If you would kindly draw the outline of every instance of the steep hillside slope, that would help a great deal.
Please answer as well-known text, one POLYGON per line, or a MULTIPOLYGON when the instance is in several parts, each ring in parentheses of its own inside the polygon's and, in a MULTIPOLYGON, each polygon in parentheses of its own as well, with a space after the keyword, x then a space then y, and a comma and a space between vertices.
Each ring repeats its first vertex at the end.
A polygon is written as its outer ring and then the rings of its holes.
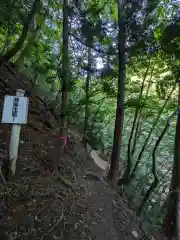
MULTIPOLYGON (((102 170, 96 166, 88 154, 86 153, 80 140, 71 134, 69 134, 67 148, 63 152, 59 150, 59 139, 57 138, 58 130, 55 120, 52 115, 47 109, 47 104, 34 94, 30 98, 28 124, 22 128, 18 162, 16 175, 10 179, 10 182, 6 182, 1 173, 0 200, 0 239, 45 239, 49 240, 54 239, 64 239, 68 240, 91 239, 107 240, 116 239, 145 239, 144 234, 139 227, 139 222, 133 212, 129 210, 127 206, 124 202, 101 178, 103 174, 102 170)), ((19 76, 13 68, 8 65, 4 65, 0 67, 0 95, 1 113, 4 96, 6 94, 14 94, 16 89, 21 88, 29 92, 29 87, 23 76, 19 76)), ((0 135, 0 146, 1 166, 8 158, 8 151, 10 131, 10 126, 1 124, 0 135)))
POLYGON ((26 91, 26 95, 30 97, 29 108, 28 127, 30 127, 34 129, 34 130, 45 131, 46 131, 54 126, 53 125, 54 119, 52 114, 48 109, 48 103, 41 99, 37 94, 36 89, 32 89, 32 87, 29 80, 24 76, 18 73, 14 65, 12 64, 1 64, 0 67, 0 104, 1 106, 0 111, 2 111, 3 102, 5 94, 6 95, 15 95, 16 91, 16 89, 22 89, 26 91))

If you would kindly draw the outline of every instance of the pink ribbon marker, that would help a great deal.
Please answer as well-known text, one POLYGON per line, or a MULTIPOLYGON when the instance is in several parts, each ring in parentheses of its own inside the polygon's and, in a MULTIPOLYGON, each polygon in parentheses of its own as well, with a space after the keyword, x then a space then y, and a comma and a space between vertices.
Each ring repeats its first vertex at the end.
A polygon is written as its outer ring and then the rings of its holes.
POLYGON ((57 139, 63 140, 64 142, 65 147, 67 144, 67 136, 59 136, 58 134, 57 139))

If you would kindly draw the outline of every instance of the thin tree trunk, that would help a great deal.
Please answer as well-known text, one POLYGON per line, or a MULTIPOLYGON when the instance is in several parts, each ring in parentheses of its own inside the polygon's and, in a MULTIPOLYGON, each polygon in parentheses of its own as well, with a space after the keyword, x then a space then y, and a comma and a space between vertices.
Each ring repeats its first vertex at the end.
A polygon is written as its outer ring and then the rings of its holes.
POLYGON ((141 150, 138 156, 134 167, 131 174, 130 179, 129 179, 127 184, 129 184, 133 179, 135 175, 135 173, 138 167, 141 160, 143 154, 145 150, 152 133, 154 130, 160 118, 162 113, 170 98, 175 88, 176 87, 173 87, 163 106, 159 112, 159 113, 153 124, 153 125, 150 130, 150 131, 145 140, 141 150))
POLYGON ((4 16, 6 16, 5 19, 7 22, 7 33, 5 38, 4 45, 2 48, 1 52, 1 56, 3 56, 10 41, 10 35, 12 31, 12 26, 10 26, 11 24, 10 25, 11 21, 10 20, 11 14, 8 14, 13 11, 14 6, 16 2, 16 0, 13 0, 10 5, 9 3, 8 6, 6 13, 4 13, 4 16))
MULTIPOLYGON (((135 113, 132 127, 128 143, 127 160, 127 168, 123 177, 123 179, 118 181, 120 185, 120 183, 128 182, 128 180, 130 176, 132 165, 132 153, 131 155, 132 150, 132 146, 133 135, 135 140, 136 140, 136 136, 134 136, 134 131, 138 129, 138 123, 141 116, 142 109, 138 109, 140 108, 138 106, 135 111, 135 113)), ((141 101, 143 94, 143 90, 144 92, 146 78, 148 74, 149 71, 151 58, 149 60, 148 66, 144 75, 140 91, 139 98, 139 102, 141 101)))
POLYGON ((87 143, 87 137, 89 128, 88 124, 89 114, 89 88, 91 77, 91 50, 92 49, 88 48, 88 68, 86 81, 85 92, 86 93, 85 100, 85 110, 84 127, 84 134, 83 138, 84 144, 85 149, 86 149, 87 143))
POLYGON ((163 222, 162 230, 164 234, 169 238, 167 239, 180 239, 180 222, 179 211, 180 213, 179 204, 180 200, 179 198, 180 192, 179 194, 180 188, 180 110, 179 112, 180 104, 180 83, 179 85, 178 108, 177 120, 176 125, 175 144, 174 155, 174 159, 172 175, 171 183, 169 191, 169 194, 167 202, 167 209, 163 222))
POLYGON ((121 0, 117 0, 118 14, 118 24, 119 28, 118 45, 118 59, 119 63, 118 76, 118 84, 117 101, 116 116, 115 123, 114 136, 112 153, 111 158, 110 168, 107 177, 108 180, 112 181, 114 187, 117 183, 118 173, 118 168, 120 159, 121 145, 123 128, 124 112, 125 90, 126 65, 125 60, 125 43, 126 39, 125 34, 125 26, 124 22, 125 14, 125 1, 121 0))
POLYGON ((137 213, 140 215, 146 203, 153 191, 157 186, 159 182, 158 173, 157 175, 156 168, 156 152, 159 145, 167 131, 170 126, 171 122, 173 118, 177 113, 177 111, 175 111, 168 119, 166 124, 162 132, 158 138, 153 149, 152 154, 152 172, 154 179, 154 180, 149 188, 146 193, 140 205, 137 213))
POLYGON ((68 0, 64 0, 63 11, 63 38, 62 57, 62 94, 61 113, 60 120, 61 122, 60 135, 64 137, 66 137, 67 131, 66 120, 68 101, 68 79, 69 75, 68 64, 68 32, 69 27, 68 20, 68 0))
MULTIPOLYGON (((143 107, 139 110, 139 114, 137 123, 135 132, 134 136, 134 140, 133 145, 131 151, 131 158, 134 155, 136 147, 137 142, 140 136, 141 131, 143 124, 143 107)), ((152 68, 150 77, 148 85, 145 96, 145 99, 147 99, 149 92, 152 81, 153 73, 154 69, 154 65, 153 68, 152 68)), ((146 79, 146 75, 148 74, 148 71, 147 74, 145 72, 145 77, 146 79)), ((149 67, 148 70, 146 70, 149 71, 149 67)), ((150 65, 150 62, 149 63, 150 65)))
POLYGON ((35 0, 32 6, 31 10, 28 15, 23 27, 22 32, 19 38, 12 48, 3 56, 3 59, 6 61, 8 61, 17 54, 17 53, 22 47, 26 39, 30 26, 34 16, 38 10, 40 6, 40 0, 35 0))
POLYGON ((30 91, 30 95, 32 93, 37 83, 39 75, 39 55, 38 48, 35 49, 36 53, 36 57, 37 59, 35 65, 36 63, 36 67, 34 71, 35 72, 32 83, 30 91))
POLYGON ((106 98, 106 96, 104 97, 100 100, 99 99, 100 104, 99 104, 95 113, 93 116, 93 118, 91 120, 92 124, 89 126, 88 130, 91 131, 92 131, 93 127, 94 129, 94 125, 96 122, 96 117, 98 113, 99 113, 102 106, 106 98))

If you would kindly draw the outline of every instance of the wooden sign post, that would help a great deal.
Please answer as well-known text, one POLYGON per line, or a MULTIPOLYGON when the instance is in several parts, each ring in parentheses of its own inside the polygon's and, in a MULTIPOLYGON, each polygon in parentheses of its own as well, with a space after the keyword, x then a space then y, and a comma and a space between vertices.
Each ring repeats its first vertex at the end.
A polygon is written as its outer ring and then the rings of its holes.
POLYGON ((16 92, 16 96, 5 96, 3 112, 2 119, 2 123, 7 123, 12 124, 12 128, 11 135, 9 150, 9 159, 11 167, 12 174, 14 175, 16 171, 16 163, 18 156, 19 141, 21 128, 21 124, 26 124, 27 122, 28 108, 28 104, 29 100, 28 98, 24 96, 25 91, 20 89, 19 88, 16 92))

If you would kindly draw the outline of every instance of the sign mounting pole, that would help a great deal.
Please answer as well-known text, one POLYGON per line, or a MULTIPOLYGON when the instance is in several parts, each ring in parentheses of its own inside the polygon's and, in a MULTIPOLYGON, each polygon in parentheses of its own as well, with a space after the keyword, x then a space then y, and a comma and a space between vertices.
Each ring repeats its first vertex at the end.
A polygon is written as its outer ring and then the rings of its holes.
POLYGON ((7 168, 6 166, 7 172, 7 178, 8 176, 9 169, 10 167, 13 175, 14 175, 16 171, 16 163, 18 155, 19 142, 21 126, 23 124, 27 124, 28 108, 29 99, 26 97, 24 97, 25 91, 21 89, 17 89, 16 92, 16 96, 12 96, 6 95, 4 101, 4 105, 3 109, 2 120, 1 122, 7 124, 12 124, 12 128, 11 135, 9 150, 9 158, 7 162, 7 168))
MULTIPOLYGON (((13 124, 12 127, 10 143, 9 150, 9 155, 11 167, 12 174, 14 175, 16 171, 16 163, 18 155, 19 141, 21 128, 21 124, 13 124)), ((19 97, 23 97, 25 93, 25 91, 21 89, 17 89, 16 92, 16 96, 19 97)), ((15 118, 15 116, 12 117, 15 118)), ((14 120, 13 121, 14 123, 14 120)))

